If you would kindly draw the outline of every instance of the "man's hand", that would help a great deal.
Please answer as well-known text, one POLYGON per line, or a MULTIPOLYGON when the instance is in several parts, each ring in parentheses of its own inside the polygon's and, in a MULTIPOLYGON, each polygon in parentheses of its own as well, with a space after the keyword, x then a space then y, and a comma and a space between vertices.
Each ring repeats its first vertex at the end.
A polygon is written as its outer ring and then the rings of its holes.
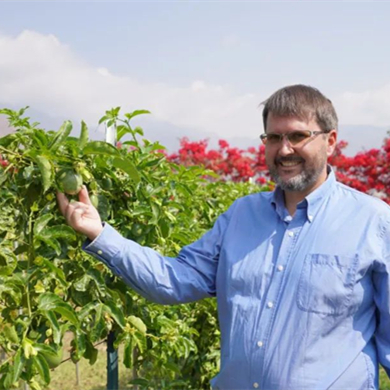
POLYGON ((87 236, 92 241, 99 235, 103 228, 100 216, 97 210, 91 203, 88 192, 84 185, 79 194, 79 202, 70 202, 64 193, 57 192, 57 198, 60 210, 69 225, 75 230, 87 236))

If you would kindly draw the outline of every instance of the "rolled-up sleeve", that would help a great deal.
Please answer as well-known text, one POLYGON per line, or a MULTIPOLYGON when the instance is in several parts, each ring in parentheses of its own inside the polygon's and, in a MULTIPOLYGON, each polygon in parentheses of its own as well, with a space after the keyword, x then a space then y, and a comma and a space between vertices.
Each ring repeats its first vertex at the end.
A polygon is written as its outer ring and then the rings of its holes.
POLYGON ((110 224, 105 224, 103 231, 94 241, 88 241, 84 243, 83 248, 86 252, 105 263, 114 273, 122 278, 127 284, 144 297, 154 302, 164 304, 174 304, 195 301, 207 297, 215 296, 216 292, 215 282, 221 245, 229 218, 229 211, 220 216, 211 230, 206 233, 197 241, 183 248, 176 258, 167 257, 163 256, 151 248, 141 246, 135 242, 122 237, 110 224))

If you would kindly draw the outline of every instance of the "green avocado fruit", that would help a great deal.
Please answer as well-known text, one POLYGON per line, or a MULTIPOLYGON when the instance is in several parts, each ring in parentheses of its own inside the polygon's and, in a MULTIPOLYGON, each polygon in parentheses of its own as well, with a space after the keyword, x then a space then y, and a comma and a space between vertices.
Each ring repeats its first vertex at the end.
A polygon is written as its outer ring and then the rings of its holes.
POLYGON ((43 356, 48 364, 49 368, 52 369, 53 369, 59 366, 61 363, 63 359, 63 348, 58 348, 57 351, 52 353, 47 351, 43 352, 42 353, 43 356))
POLYGON ((57 182, 60 190, 65 193, 69 195, 77 195, 82 188, 83 182, 82 176, 76 172, 72 169, 65 169, 67 170, 60 171, 57 176, 57 182))

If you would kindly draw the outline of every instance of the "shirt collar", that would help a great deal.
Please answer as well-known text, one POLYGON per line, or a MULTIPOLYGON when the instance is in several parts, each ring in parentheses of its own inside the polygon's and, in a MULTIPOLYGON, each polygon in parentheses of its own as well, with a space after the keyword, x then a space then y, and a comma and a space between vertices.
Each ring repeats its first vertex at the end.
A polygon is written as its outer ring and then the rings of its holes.
MULTIPOLYGON (((336 181, 335 175, 333 169, 328 164, 327 169, 328 176, 324 183, 311 193, 303 200, 297 205, 297 209, 306 209, 306 216, 308 221, 312 222, 320 207, 324 199, 328 197, 336 181)), ((277 213, 281 219, 286 221, 290 219, 289 214, 285 206, 283 190, 277 186, 275 190, 271 199, 271 202, 274 206, 277 213)))

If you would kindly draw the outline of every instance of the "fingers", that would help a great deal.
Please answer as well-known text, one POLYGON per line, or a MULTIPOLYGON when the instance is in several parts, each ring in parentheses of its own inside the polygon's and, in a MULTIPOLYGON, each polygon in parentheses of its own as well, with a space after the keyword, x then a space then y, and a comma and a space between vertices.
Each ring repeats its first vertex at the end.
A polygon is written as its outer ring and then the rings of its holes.
POLYGON ((61 213, 65 216, 69 203, 69 201, 65 194, 60 192, 57 192, 57 199, 58 203, 61 213))
POLYGON ((83 215, 86 211, 85 207, 81 206, 73 206, 69 207, 68 206, 67 212, 65 217, 67 221, 74 229, 78 230, 81 221, 83 217, 83 215))
POLYGON ((81 219, 83 215, 87 210, 89 206, 85 204, 85 203, 73 201, 69 203, 65 213, 65 218, 66 220, 71 226, 75 228, 81 219))
POLYGON ((88 191, 85 185, 84 184, 81 190, 78 195, 79 197, 79 201, 88 205, 92 205, 91 201, 90 200, 88 191))

